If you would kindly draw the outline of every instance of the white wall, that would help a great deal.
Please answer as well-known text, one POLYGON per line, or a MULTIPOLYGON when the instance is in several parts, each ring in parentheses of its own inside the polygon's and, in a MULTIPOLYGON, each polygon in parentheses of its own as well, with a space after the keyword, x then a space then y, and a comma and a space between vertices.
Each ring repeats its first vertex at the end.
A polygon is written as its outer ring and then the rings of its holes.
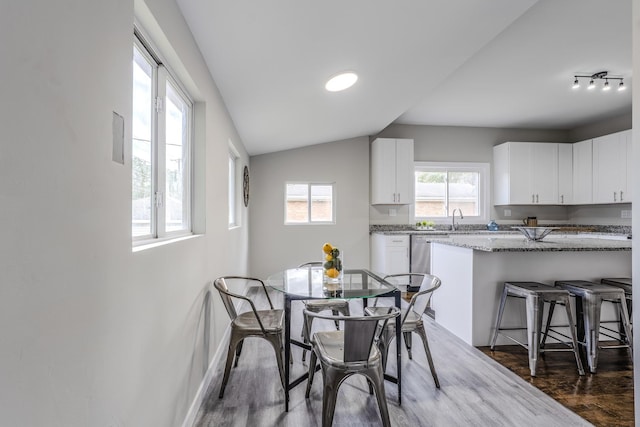
POLYGON ((208 281, 221 274, 246 273, 247 226, 230 232, 227 228, 227 140, 237 141, 245 164, 248 159, 227 112, 173 0, 148 0, 149 11, 142 0, 134 5, 167 58, 181 60, 183 67, 177 67, 199 103, 198 109, 207 125, 200 124, 196 156, 198 227, 205 236, 132 254, 130 231, 131 164, 130 159, 132 60, 134 0, 67 0, 30 0, 3 3, 0 18, 0 78, 2 143, 0 147, 0 220, 5 226, 0 247, 0 426, 180 426, 228 322, 218 296, 212 295, 211 348, 203 348, 204 315, 208 281), (112 161, 111 113, 115 111, 125 117, 126 137, 125 166, 112 161))
POLYGON ((308 261, 320 260, 323 242, 329 242, 343 249, 345 268, 369 268, 369 143, 367 137, 363 137, 251 157, 250 242, 251 275, 264 278, 277 271, 308 261), (336 182, 336 225, 284 225, 284 185, 289 181, 336 182))

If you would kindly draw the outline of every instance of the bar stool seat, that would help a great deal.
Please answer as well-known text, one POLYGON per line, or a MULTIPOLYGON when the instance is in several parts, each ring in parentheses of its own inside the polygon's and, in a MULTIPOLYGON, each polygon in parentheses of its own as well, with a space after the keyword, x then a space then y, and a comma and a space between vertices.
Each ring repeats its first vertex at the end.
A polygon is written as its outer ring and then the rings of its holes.
POLYGON ((544 309, 544 302, 565 304, 571 337, 571 342, 566 342, 556 339, 569 347, 568 349, 553 349, 553 351, 573 351, 575 356, 578 371, 581 376, 585 374, 579 354, 575 324, 571 313, 569 292, 559 288, 535 282, 505 282, 498 311, 494 332, 491 343, 491 349, 494 349, 498 334, 505 336, 520 345, 528 349, 529 365, 531 376, 536 376, 536 368, 540 353, 546 351, 541 346, 541 334, 544 309), (507 297, 525 298, 526 302, 526 315, 527 327, 501 328, 501 323, 507 297), (509 335, 502 332, 508 330, 522 330, 527 329, 527 344, 521 343, 509 335))
POLYGON ((626 302, 625 292, 622 288, 600 283, 596 283, 582 280, 555 281, 556 287, 566 290, 576 298, 576 309, 577 325, 579 340, 584 342, 590 372, 596 373, 599 348, 607 348, 599 346, 599 337, 601 333, 620 342, 623 345, 607 346, 616 348, 627 347, 632 351, 632 342, 631 327, 626 302), (603 301, 609 301, 617 304, 622 322, 624 334, 601 326, 601 309, 603 301), (619 337, 607 335, 607 331, 617 333, 619 337))

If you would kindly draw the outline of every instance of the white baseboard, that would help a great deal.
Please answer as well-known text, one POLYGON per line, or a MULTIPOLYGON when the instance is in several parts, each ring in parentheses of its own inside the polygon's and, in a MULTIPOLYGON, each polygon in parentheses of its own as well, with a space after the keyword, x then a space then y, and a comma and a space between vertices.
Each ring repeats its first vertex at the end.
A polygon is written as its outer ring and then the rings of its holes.
MULTIPOLYGON (((193 427, 199 410, 203 403, 206 396, 206 393, 214 377, 216 367, 221 358, 226 355, 226 346, 222 345, 219 345, 210 363, 198 389, 182 424, 182 427, 193 427)), ((227 327, 221 341, 221 344, 228 342, 230 331, 230 327, 227 327)))

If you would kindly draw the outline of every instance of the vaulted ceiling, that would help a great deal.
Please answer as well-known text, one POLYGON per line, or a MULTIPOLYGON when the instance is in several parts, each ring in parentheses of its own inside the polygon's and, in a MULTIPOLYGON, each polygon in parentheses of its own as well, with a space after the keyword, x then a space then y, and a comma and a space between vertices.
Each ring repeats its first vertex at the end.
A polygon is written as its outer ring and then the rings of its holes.
POLYGON ((628 113, 631 109, 631 0, 398 0, 326 0, 318 3, 298 0, 251 1, 245 0, 177 0, 196 40, 248 152, 253 155, 378 133, 392 123, 433 125, 519 128, 572 129, 593 121, 628 113), (610 75, 623 77, 627 91, 571 90, 574 74, 590 74, 607 70, 610 75), (324 84, 330 76, 347 69, 357 72, 360 78, 350 90, 334 93, 325 91, 324 84))

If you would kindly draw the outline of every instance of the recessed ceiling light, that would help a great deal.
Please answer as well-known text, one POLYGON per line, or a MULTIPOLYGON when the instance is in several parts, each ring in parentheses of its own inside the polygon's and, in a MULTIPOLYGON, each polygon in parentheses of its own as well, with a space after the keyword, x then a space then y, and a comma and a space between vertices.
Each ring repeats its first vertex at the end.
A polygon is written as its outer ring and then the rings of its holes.
POLYGON ((358 75, 353 72, 345 72, 332 77, 325 85, 326 90, 331 92, 335 92, 344 90, 354 85, 358 79, 358 75))

